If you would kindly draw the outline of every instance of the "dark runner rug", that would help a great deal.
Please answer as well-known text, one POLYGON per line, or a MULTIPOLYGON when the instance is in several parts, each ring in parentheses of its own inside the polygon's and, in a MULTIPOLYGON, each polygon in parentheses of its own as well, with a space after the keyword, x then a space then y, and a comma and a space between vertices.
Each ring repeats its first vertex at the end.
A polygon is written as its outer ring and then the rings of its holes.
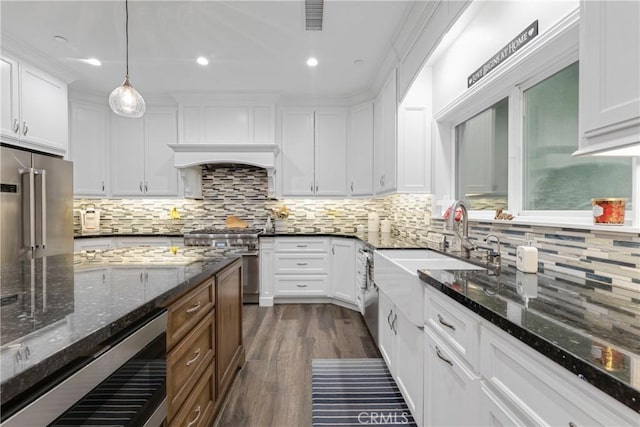
POLYGON ((369 359, 316 359, 312 361, 312 416, 313 426, 360 426, 364 425, 387 426, 417 426, 396 384, 382 359, 371 358, 369 359))

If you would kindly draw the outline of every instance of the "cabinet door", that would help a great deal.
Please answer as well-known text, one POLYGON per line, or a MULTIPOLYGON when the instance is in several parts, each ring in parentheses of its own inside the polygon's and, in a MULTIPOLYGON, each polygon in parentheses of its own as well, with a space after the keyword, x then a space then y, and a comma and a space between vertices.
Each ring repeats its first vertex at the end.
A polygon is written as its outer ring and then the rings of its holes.
POLYGON ((319 110, 315 112, 315 195, 320 196, 346 196, 347 139, 347 111, 341 109, 333 110, 319 110))
MULTIPOLYGON (((416 421, 417 425, 422 425, 423 403, 423 330, 412 324, 399 310, 394 315, 393 329, 396 334, 395 353, 395 380, 404 398, 416 421)), ((439 424, 427 424, 430 426, 439 424)))
POLYGON ((174 151, 167 145, 177 143, 176 114, 175 109, 154 109, 147 111, 144 117, 144 169, 145 179, 144 184, 145 194, 149 196, 177 196, 178 190, 178 174, 174 164, 174 151))
POLYGON ((72 102, 70 110, 70 157, 74 164, 73 170, 74 178, 74 195, 105 196, 108 191, 106 184, 107 178, 108 153, 107 149, 108 137, 108 124, 109 112, 107 106, 77 102, 72 102))
POLYGON ((398 190, 403 192, 418 193, 431 193, 431 148, 428 123, 429 119, 425 107, 406 107, 402 106, 398 115, 398 172, 398 190))
POLYGON ((51 149, 58 153, 65 154, 68 148, 68 111, 67 88, 66 84, 28 65, 22 64, 21 69, 21 88, 20 99, 21 119, 24 125, 21 130, 22 140, 51 149))
POLYGON ((333 239, 332 243, 331 256, 330 291, 329 296, 352 304, 356 304, 356 286, 357 288, 356 266, 355 241, 350 239, 333 239))
POLYGON ((640 27, 637 20, 640 15, 640 3, 636 1, 580 1, 580 124, 582 132, 581 149, 594 149, 612 147, 639 141, 640 125, 640 55, 640 27))
POLYGON ((111 165, 110 171, 112 196, 140 196, 144 194, 144 139, 143 118, 136 119, 118 116, 112 113, 110 119, 111 165))
POLYGON ((283 112, 282 121, 282 192, 284 196, 308 196, 314 194, 314 115, 312 110, 288 110, 283 112))
POLYGON ((378 321, 379 335, 378 339, 380 351, 392 375, 395 375, 394 356, 395 333, 393 329, 392 324, 395 312, 395 308, 390 300, 383 292, 379 292, 378 317, 378 321))
POLYGON ((386 163, 385 158, 384 131, 384 114, 382 98, 382 94, 380 94, 374 103, 373 108, 374 119, 373 140, 374 163, 373 176, 373 180, 374 192, 377 194, 384 190, 383 181, 386 163))
POLYGON ((249 123, 250 119, 249 108, 246 106, 206 106, 204 109, 204 138, 206 143, 245 143, 249 142, 249 123))
POLYGON ((384 128, 383 130, 384 142, 384 166, 383 185, 385 193, 396 189, 397 148, 397 108, 396 85, 396 70, 394 69, 383 90, 383 96, 382 100, 384 128))
POLYGON ((478 399, 479 381, 453 354, 446 345, 442 343, 429 328, 425 328, 424 343, 424 426, 466 426, 483 425, 478 423, 478 399), (459 405, 464 401, 464 409, 459 405))
POLYGON ((20 120, 18 106, 18 90, 19 86, 18 71, 18 64, 15 60, 5 57, 0 57, 0 66, 1 72, 0 85, 0 131, 2 136, 6 136, 14 138, 18 138, 21 125, 20 120))
POLYGON ((350 186, 349 190, 351 195, 369 195, 373 194, 373 128, 373 103, 367 103, 351 109, 350 122, 349 159, 349 176, 350 186))

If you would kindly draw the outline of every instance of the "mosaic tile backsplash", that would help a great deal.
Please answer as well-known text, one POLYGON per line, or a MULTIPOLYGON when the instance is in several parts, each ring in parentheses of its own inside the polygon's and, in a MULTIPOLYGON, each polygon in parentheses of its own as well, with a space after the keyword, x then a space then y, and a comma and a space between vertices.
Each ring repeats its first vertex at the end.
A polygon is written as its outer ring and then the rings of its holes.
MULTIPOLYGON (((427 231, 442 232, 444 221, 431 219, 432 196, 424 194, 395 194, 373 198, 345 199, 288 199, 272 200, 267 198, 267 175, 264 169, 248 166, 229 166, 203 171, 203 200, 179 199, 74 199, 74 230, 77 236, 81 234, 79 210, 88 205, 101 209, 101 232, 106 234, 133 233, 147 234, 152 233, 184 232, 207 227, 223 227, 228 216, 236 215, 253 227, 263 228, 271 207, 286 206, 291 213, 286 223, 289 232, 353 233, 359 225, 366 228, 368 213, 377 212, 381 219, 391 219, 394 233, 410 241, 426 245, 427 231), (171 220, 168 213, 175 207, 180 216, 180 220, 171 220)), ((489 233, 497 234, 501 238, 503 263, 515 265, 515 248, 523 242, 525 233, 531 233, 534 244, 539 250, 539 268, 555 270, 570 276, 586 278, 589 285, 600 291, 613 291, 624 297, 640 300, 640 234, 523 225, 504 222, 470 222, 470 237, 480 246, 489 247, 481 240, 489 233)))

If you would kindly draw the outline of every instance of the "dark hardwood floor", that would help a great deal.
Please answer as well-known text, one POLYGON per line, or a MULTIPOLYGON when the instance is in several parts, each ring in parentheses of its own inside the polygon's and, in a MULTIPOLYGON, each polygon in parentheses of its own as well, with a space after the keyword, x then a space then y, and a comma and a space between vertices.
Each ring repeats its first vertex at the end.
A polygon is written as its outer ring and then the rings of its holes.
POLYGON ((231 388, 227 402, 215 424, 220 427, 264 427, 268 426, 291 427, 311 426, 311 360, 322 358, 358 358, 381 357, 359 313, 331 304, 285 304, 267 308, 254 305, 245 305, 243 311, 244 344, 246 351, 246 362, 231 388))

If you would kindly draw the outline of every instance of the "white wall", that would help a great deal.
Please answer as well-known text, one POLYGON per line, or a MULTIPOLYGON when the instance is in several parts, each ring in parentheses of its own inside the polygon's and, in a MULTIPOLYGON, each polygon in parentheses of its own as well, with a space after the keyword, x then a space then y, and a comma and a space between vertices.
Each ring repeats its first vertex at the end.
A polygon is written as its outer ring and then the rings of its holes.
POLYGON ((465 28, 452 28, 452 31, 460 34, 445 51, 441 53, 433 64, 433 110, 436 114, 443 108, 465 92, 467 88, 467 77, 480 67, 491 57, 536 19, 539 21, 539 34, 542 34, 562 18, 578 7, 578 0, 537 1, 519 0, 483 1, 477 7, 469 8, 466 13, 476 13, 473 17, 460 20, 468 23, 465 28))

